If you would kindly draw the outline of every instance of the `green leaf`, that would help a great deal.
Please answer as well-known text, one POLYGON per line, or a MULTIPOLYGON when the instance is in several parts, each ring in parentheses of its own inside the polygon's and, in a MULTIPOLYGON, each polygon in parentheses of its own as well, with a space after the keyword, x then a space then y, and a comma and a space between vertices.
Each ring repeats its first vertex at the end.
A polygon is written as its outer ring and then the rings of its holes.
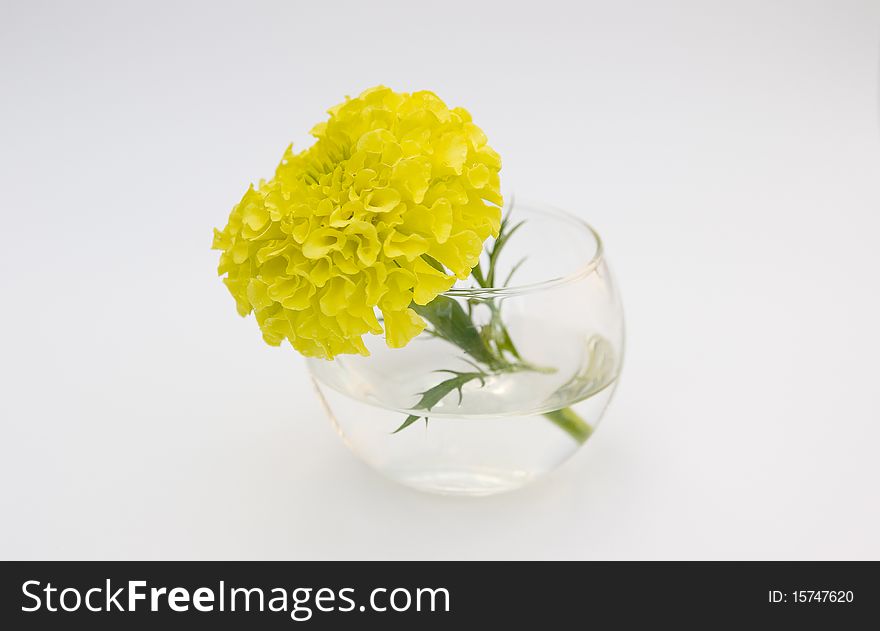
MULTIPOLYGON (((450 393, 457 390, 459 397, 459 403, 461 403, 462 397, 462 387, 467 383, 478 378, 482 382, 484 382, 485 373, 481 372, 459 372, 451 370, 440 370, 439 372, 445 372, 453 374, 453 377, 443 381, 422 393, 420 399, 414 408, 429 411, 446 396, 450 393)), ((409 415, 403 423, 392 433, 396 433, 406 428, 423 416, 418 415, 409 415)), ((424 417, 427 422, 427 415, 424 417)))
MULTIPOLYGON (((402 425, 397 428, 392 434, 395 434, 399 432, 412 424, 422 417, 421 416, 409 415, 402 425)), ((426 419, 427 422, 427 416, 426 419)))
POLYGON ((500 339, 496 339, 496 344, 499 350, 508 352, 516 358, 520 360, 522 359, 507 329, 502 324, 500 328, 500 339))
POLYGON ((486 277, 486 285, 492 287, 494 284, 497 261, 503 248, 509 240, 524 224, 525 220, 521 221, 508 231, 507 228, 509 215, 504 221, 499 232, 499 236, 496 240, 489 256, 489 268, 486 277))
POLYGON ((479 332, 466 312, 456 300, 445 296, 439 295, 426 305, 411 305, 414 310, 432 324, 435 334, 443 338, 459 347, 477 361, 493 367, 497 363, 496 359, 481 337, 479 332))
POLYGON ((454 374, 455 376, 436 385, 421 394, 422 395, 419 401, 414 407, 418 409, 430 410, 448 394, 455 390, 459 392, 459 404, 461 401, 461 390, 464 385, 470 381, 477 379, 483 380, 485 373, 479 372, 437 371, 440 372, 449 372, 454 374))
POLYGON ((526 255, 513 266, 503 284, 503 287, 507 287, 509 285, 512 278, 518 269, 525 263, 528 258, 526 255))

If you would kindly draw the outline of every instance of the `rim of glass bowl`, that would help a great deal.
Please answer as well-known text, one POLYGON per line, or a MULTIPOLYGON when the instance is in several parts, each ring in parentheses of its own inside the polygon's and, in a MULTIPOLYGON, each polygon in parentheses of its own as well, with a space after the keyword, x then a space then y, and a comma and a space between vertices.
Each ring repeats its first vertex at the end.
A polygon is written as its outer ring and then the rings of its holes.
MULTIPOLYGON (((518 200, 520 205, 541 213, 554 216, 590 233, 594 239, 596 244, 595 251, 590 259, 567 274, 541 281, 526 284, 503 287, 491 287, 453 288, 446 291, 442 295, 455 298, 520 295, 550 289, 571 283, 590 275, 601 263, 604 256, 604 245, 599 233, 588 223, 579 217, 569 212, 548 204, 526 200, 518 200)), ((515 203, 512 199, 510 206, 512 208, 515 203)))

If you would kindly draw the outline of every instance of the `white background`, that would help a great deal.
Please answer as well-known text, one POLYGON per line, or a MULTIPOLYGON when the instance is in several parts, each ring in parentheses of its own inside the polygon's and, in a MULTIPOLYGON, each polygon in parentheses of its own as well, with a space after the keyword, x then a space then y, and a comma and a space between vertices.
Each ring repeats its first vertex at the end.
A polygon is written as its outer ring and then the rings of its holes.
POLYGON ((0 301, 0 499, 0 558, 531 559, 880 559, 880 214, 878 116, 880 5, 876 2, 406 2, 75 3, 3 2, 0 6, 0 301), (251 181, 270 174, 289 140, 302 147, 327 107, 378 82, 399 90, 432 89, 452 105, 467 106, 505 160, 504 181, 519 193, 577 212, 602 232, 623 293, 628 323, 628 351, 621 386, 599 431, 579 454, 546 480, 514 494, 476 500, 425 496, 388 483, 348 453, 325 419, 295 352, 264 346, 253 320, 240 320, 216 272, 210 236, 251 181))

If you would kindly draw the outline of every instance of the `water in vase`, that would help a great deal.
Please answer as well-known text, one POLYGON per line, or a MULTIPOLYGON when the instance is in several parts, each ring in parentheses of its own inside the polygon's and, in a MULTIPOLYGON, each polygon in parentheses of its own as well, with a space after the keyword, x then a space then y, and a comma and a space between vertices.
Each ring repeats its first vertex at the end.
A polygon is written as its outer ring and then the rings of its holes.
POLYGON ((476 370, 461 350, 443 340, 422 335, 404 349, 388 349, 380 337, 368 341, 371 357, 345 356, 332 362, 309 360, 314 380, 336 428, 351 449, 382 474, 415 488, 448 494, 483 495, 516 488, 549 471, 575 452, 593 429, 612 396, 620 364, 610 343, 598 334, 562 329, 550 331, 518 319, 509 326, 519 351, 534 369, 485 375, 468 381, 458 390, 448 393, 428 411, 416 407, 422 393, 454 374, 476 370), (410 415, 420 419, 394 434, 410 415), (574 429, 567 419, 573 418, 580 424, 574 429))

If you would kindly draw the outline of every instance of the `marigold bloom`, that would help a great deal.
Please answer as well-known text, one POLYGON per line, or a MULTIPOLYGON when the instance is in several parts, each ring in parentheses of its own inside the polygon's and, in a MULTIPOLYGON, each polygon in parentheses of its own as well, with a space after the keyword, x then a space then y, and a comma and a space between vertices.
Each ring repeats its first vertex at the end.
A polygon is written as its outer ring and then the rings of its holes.
POLYGON ((380 85, 329 110, 330 118, 311 130, 317 142, 297 155, 287 148, 273 178, 250 187, 231 213, 225 229, 215 231, 213 247, 222 251, 218 270, 243 316, 253 311, 267 343, 277 346, 286 338, 301 354, 329 359, 343 353, 368 354, 362 335, 384 333, 376 312, 381 311, 387 345, 402 347, 425 328, 425 322, 409 305, 424 305, 469 274, 478 261, 486 238, 499 234, 501 199, 499 181, 500 159, 464 108, 449 109, 433 92, 397 93, 380 85))

